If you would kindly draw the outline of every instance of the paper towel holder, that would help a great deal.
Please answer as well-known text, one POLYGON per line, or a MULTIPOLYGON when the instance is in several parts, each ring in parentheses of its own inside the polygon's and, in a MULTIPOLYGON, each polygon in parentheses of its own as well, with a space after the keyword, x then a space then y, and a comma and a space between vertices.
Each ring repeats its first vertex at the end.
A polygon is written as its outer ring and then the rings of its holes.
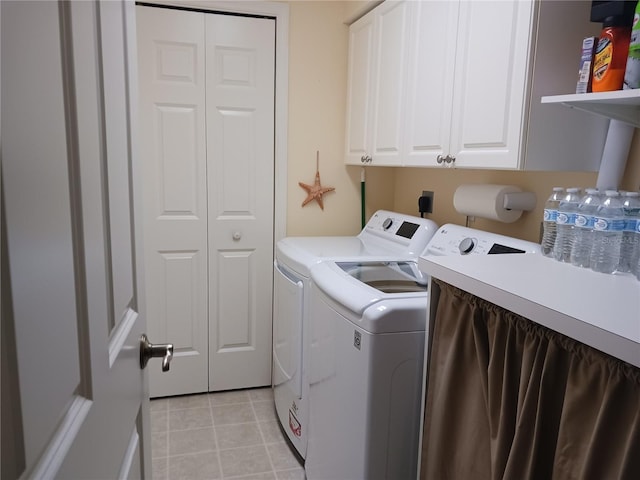
POLYGON ((467 216, 467 223, 473 217, 480 217, 507 223, 511 223, 519 219, 523 211, 530 211, 536 208, 536 194, 531 192, 524 192, 518 187, 510 185, 480 184, 461 185, 456 189, 453 200, 455 210, 467 216))
POLYGON ((512 192, 510 193, 505 193, 503 205, 505 209, 509 210, 530 211, 534 210, 536 205, 536 197, 535 193, 531 192, 512 192))

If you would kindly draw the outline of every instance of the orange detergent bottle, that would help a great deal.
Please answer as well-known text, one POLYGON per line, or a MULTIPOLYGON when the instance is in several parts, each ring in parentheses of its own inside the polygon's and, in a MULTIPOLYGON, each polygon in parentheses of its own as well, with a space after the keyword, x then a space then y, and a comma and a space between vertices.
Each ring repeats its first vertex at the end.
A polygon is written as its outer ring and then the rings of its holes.
POLYGON ((603 29, 599 38, 594 58, 592 85, 592 91, 597 92, 612 91, 622 89, 630 40, 631 26, 625 21, 619 17, 607 17, 603 23, 603 29))

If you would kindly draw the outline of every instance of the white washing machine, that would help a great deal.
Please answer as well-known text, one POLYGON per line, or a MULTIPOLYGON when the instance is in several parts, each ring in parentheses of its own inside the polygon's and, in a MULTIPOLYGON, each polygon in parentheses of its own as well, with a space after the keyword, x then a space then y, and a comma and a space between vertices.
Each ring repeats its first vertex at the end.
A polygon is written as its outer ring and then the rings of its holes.
POLYGON ((309 303, 311 283, 310 270, 313 265, 330 259, 338 261, 374 260, 385 261, 412 260, 416 262, 438 227, 432 220, 381 210, 374 214, 358 236, 350 237, 288 237, 277 242, 274 278, 273 385, 276 410, 283 429, 301 457, 306 458, 309 414, 308 397, 309 388, 308 377, 308 361, 310 348, 308 331, 309 303))
MULTIPOLYGON (((311 269, 310 321, 309 398, 309 435, 305 471, 308 479, 370 480, 375 479, 413 479, 417 476, 421 409, 428 279, 418 269, 417 261, 328 261, 316 264, 311 269)), ((501 243, 495 240, 508 238, 451 225, 439 229, 429 243, 425 255, 536 253, 540 248, 535 244, 513 240, 501 243)))

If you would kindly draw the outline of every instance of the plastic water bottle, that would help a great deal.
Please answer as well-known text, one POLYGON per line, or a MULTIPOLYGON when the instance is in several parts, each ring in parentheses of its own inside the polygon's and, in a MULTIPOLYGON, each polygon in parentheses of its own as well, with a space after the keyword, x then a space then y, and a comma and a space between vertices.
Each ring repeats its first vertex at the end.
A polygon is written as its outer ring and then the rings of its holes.
MULTIPOLYGON (((640 244, 639 244, 636 252, 634 266, 635 264, 634 270, 636 278, 640 281, 640 244)), ((636 235, 640 237, 640 221, 638 221, 636 225, 636 235)))
MULTIPOLYGON (((635 275, 639 282, 640 280, 640 248, 638 248, 638 251, 636 256, 635 269, 635 275)), ((636 230, 637 235, 640 235, 640 221, 637 225, 637 232, 636 230)))
POLYGON ((594 224, 594 242, 591 259, 591 269, 598 272, 607 273, 614 273, 618 268, 622 238, 625 223, 622 203, 618 192, 613 190, 606 190, 606 197, 598 208, 594 224))
POLYGON ((640 235, 636 234, 637 224, 640 220, 640 192, 625 192, 622 198, 625 223, 620 253, 620 259, 618 269, 621 272, 632 272, 633 265, 640 243, 640 235))
POLYGON ((553 187, 552 193, 545 203, 543 218, 543 234, 541 244, 541 250, 542 254, 548 257, 552 257, 557 231, 556 226, 558 207, 564 191, 564 188, 560 187, 553 187))
POLYGON ((570 260, 573 265, 585 268, 589 268, 593 241, 593 226, 597 209, 601 202, 601 195, 597 189, 586 189, 586 194, 581 200, 576 214, 575 223, 575 236, 572 248, 570 260))
POLYGON ((557 219, 557 231, 556 240, 554 246, 553 255, 556 260, 564 262, 570 262, 571 251, 574 241, 575 218, 577 210, 581 197, 581 190, 578 188, 568 188, 565 194, 562 198, 559 205, 557 219))

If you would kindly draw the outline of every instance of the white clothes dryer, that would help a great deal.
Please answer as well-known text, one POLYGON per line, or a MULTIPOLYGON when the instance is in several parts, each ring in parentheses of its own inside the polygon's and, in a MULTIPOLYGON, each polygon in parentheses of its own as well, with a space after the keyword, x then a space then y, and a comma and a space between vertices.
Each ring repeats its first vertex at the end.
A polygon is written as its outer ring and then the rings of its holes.
POLYGON ((381 210, 373 215, 360 233, 352 237, 287 237, 277 243, 274 273, 273 350, 273 369, 272 380, 276 410, 280 424, 301 458, 306 458, 309 414, 308 398, 309 384, 307 379, 310 348, 308 330, 310 287, 310 270, 313 265, 329 260, 350 262, 359 260, 380 261, 417 260, 424 251, 437 226, 432 220, 381 210))

